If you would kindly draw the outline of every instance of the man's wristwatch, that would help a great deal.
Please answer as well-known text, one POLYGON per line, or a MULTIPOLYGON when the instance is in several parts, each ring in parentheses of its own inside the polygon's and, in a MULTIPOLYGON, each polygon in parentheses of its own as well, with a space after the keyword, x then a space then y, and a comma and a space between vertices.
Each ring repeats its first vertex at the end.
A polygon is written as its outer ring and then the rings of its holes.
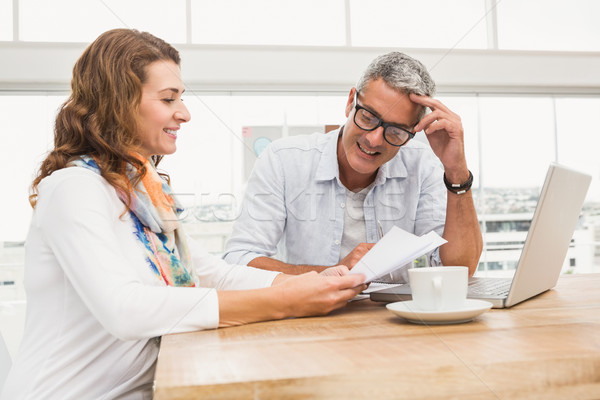
POLYGON ((451 183, 447 180, 445 173, 444 173, 443 177, 444 183, 447 189, 451 192, 460 195, 466 193, 471 188, 473 181, 473 175, 471 171, 469 169, 469 178, 465 182, 461 184, 457 184, 451 183))

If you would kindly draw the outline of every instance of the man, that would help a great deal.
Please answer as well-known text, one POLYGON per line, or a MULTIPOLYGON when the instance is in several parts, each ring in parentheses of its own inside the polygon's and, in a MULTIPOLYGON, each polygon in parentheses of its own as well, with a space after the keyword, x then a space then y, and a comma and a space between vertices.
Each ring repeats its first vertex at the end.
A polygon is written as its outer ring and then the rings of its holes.
MULTIPOLYGON (((423 64, 397 51, 377 57, 366 69, 356 86, 350 90, 345 110, 347 121, 340 129, 329 133, 289 137, 276 141, 261 154, 250 177, 240 217, 236 222, 224 256, 228 262, 241 264, 293 274, 322 270, 329 266, 339 264, 352 268, 380 237, 395 225, 419 236, 434 230, 449 242, 428 255, 430 265, 468 265, 471 276, 475 271, 482 250, 482 239, 470 189, 473 177, 466 164, 463 128, 460 118, 439 101, 430 97, 434 94, 435 84, 423 64), (420 142, 409 140, 422 129, 425 133, 431 148, 420 142), (426 116, 426 107, 432 111, 426 116)), ((395 280, 406 280, 406 266, 394 275, 395 280)))

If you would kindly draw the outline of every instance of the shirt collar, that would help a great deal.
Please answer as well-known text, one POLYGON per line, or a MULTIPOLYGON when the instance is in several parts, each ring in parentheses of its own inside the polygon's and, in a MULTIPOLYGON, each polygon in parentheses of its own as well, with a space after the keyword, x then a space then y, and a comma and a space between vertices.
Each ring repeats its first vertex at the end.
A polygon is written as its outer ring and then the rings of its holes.
POLYGON ((386 179, 393 178, 406 178, 408 175, 408 171, 405 164, 403 159, 400 155, 402 151, 402 147, 396 156, 386 163, 379 168, 375 181, 376 186, 384 183, 386 179))
POLYGON ((339 169, 337 155, 337 149, 338 139, 343 129, 343 125, 342 127, 330 132, 326 134, 326 142, 324 146, 322 155, 319 162, 316 172, 315 177, 317 181, 324 181, 331 180, 335 178, 339 178, 339 169))

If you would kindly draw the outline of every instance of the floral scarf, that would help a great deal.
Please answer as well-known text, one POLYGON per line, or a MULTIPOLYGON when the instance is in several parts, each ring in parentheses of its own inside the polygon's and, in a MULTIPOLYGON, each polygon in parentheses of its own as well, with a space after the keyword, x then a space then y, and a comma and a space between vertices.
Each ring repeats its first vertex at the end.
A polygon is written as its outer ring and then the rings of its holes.
MULTIPOLYGON (((145 163, 146 173, 135 189, 131 196, 130 213, 135 228, 133 233, 143 247, 148 265, 158 278, 170 286, 195 286, 191 273, 191 263, 186 240, 182 230, 179 215, 183 212, 183 208, 178 204, 171 189, 167 183, 158 173, 155 166, 151 161, 137 157, 145 163)), ((85 155, 70 163, 69 166, 86 168, 100 174, 100 169, 92 157, 85 155)), ((120 199, 125 203, 128 195, 118 190, 117 193, 120 199)), ((133 177, 135 170, 130 164, 127 169, 129 178, 133 177)))

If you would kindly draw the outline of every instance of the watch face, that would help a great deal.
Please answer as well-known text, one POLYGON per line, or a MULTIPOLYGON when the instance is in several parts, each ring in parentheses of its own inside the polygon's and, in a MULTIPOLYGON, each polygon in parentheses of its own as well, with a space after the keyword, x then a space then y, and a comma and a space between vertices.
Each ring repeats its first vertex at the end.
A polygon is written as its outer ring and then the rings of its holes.
POLYGON ((271 139, 264 137, 259 137, 254 141, 253 146, 254 151, 256 156, 258 157, 271 142, 271 139))

